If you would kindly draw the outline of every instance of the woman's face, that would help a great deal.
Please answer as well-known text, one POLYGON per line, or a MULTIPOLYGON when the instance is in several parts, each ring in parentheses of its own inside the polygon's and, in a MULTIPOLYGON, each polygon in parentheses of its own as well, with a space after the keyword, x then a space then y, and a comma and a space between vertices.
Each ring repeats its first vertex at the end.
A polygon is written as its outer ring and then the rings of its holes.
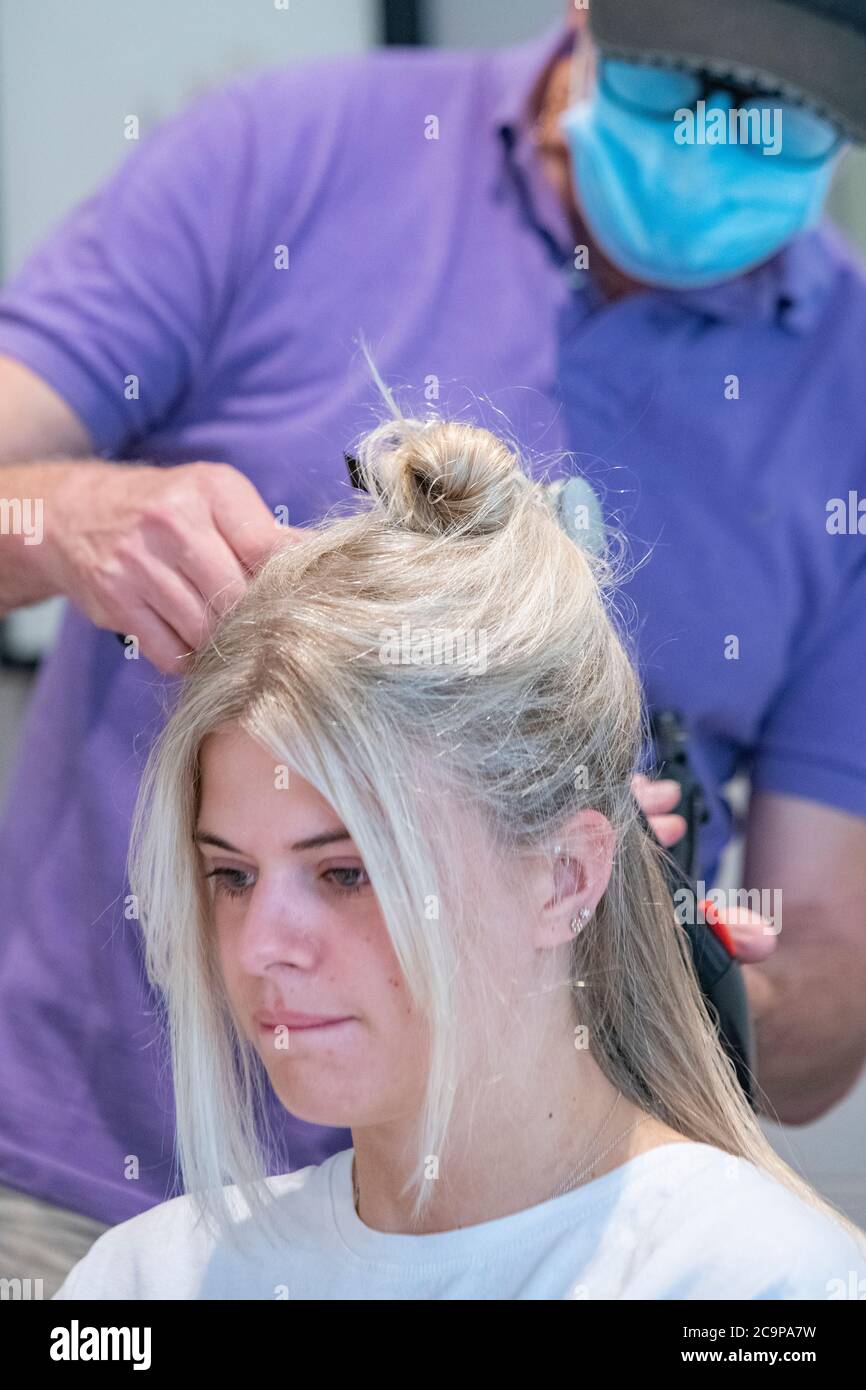
POLYGON ((308 782, 291 772, 280 777, 273 756, 233 724, 205 738, 201 752, 202 794, 196 835, 211 908, 210 923, 226 991, 239 1026, 258 1049, 280 1102, 292 1113, 309 1122, 338 1126, 377 1124, 418 1112, 426 1073, 425 1030, 409 996, 376 900, 359 854, 330 805, 308 782), (293 1013, 344 1021, 322 1027, 298 1028, 293 1013), (327 835, 330 842, 305 846, 305 842, 327 835), (212 844, 215 837, 232 849, 212 844))

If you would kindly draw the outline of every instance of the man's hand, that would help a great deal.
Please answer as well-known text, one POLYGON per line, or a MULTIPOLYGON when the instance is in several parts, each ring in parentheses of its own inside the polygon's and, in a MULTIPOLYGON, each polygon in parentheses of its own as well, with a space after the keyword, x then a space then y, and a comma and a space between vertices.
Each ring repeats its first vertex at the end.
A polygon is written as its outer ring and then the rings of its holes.
MULTIPOLYGON (((682 815, 672 813, 681 796, 680 785, 673 779, 660 779, 655 781, 641 774, 635 774, 632 784, 634 794, 656 837, 665 848, 669 848, 680 840, 687 830, 687 823, 682 815)), ((724 925, 739 962, 761 962, 773 953, 778 945, 778 935, 771 923, 760 914, 745 907, 734 906, 715 909, 715 917, 724 925)), ((709 920, 715 906, 711 901, 705 906, 705 915, 709 920)))
POLYGON ((271 552, 304 534, 296 527, 280 526, 253 484, 230 464, 199 462, 169 467, 93 461, 57 466, 56 483, 46 489, 44 553, 41 558, 59 593, 65 594, 98 626, 138 637, 140 651, 164 673, 183 674, 188 656, 206 640, 220 615, 241 595, 251 577, 271 552))
POLYGON ((670 814, 681 798, 680 784, 674 779, 653 780, 642 774, 635 774, 632 783, 633 792, 656 837, 665 848, 669 848, 680 840, 687 830, 686 818, 679 814, 670 814))

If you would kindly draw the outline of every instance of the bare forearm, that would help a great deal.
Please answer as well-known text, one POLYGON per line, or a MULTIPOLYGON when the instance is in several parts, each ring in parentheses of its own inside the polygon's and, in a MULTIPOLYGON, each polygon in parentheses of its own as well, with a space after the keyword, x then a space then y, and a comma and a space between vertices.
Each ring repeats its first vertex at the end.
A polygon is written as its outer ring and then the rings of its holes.
POLYGON ((103 460, 93 459, 37 461, 0 467, 0 613, 5 614, 12 610, 59 594, 63 591, 51 563, 51 538, 58 525, 62 525, 62 492, 73 472, 83 486, 91 470, 112 467, 103 460))
POLYGON ((795 1125, 808 1123, 820 1117, 848 1093, 866 1064, 866 1014, 862 1003, 866 994, 866 952, 848 935, 837 934, 833 928, 814 920, 782 933, 777 952, 761 964, 743 965, 755 1021, 759 1110, 768 1118, 795 1125))

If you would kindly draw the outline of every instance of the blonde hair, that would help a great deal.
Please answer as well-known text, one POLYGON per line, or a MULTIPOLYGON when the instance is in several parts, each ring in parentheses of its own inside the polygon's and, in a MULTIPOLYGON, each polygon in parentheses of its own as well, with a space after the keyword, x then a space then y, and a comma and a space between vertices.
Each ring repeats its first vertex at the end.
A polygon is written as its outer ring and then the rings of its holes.
POLYGON ((590 1055, 611 1084, 634 1104, 686 1137, 749 1160, 862 1240, 863 1233, 789 1168, 763 1135, 707 1014, 684 931, 676 924, 660 846, 641 826, 630 784, 649 730, 639 685, 615 612, 616 574, 610 551, 594 556, 574 543, 554 519, 547 491, 525 471, 518 448, 468 422, 404 416, 367 355, 390 413, 354 450, 368 495, 352 493, 352 514, 329 516, 271 555, 195 657, 177 703, 148 758, 133 819, 128 878, 139 903, 149 978, 164 993, 177 1113, 177 1152, 186 1188, 225 1238, 237 1240, 224 1183, 237 1184, 257 1225, 273 1229, 273 1200, 264 1183, 272 1134, 261 1120, 269 1082, 262 1061, 235 1024, 212 949, 206 896, 194 840, 200 793, 200 747, 206 736, 234 722, 328 799, 361 854, 407 985, 429 1034, 429 1071, 418 1127, 417 1164, 408 1184, 415 1223, 430 1200, 425 1157, 448 1154, 448 1129, 457 1087, 484 1084, 483 1071, 467 1073, 466 1028, 480 1017, 490 1028, 483 1061, 501 1072, 502 1023, 520 1024, 513 1001, 494 998, 485 974, 485 876, 491 864, 514 865, 525 852, 550 854, 561 826, 584 807, 602 812, 617 833, 612 872, 591 924, 570 946, 542 952, 555 987, 567 960, 575 1023, 587 1025, 590 1055), (412 630, 485 633, 487 670, 479 673, 459 650, 446 661, 383 662, 382 634, 404 623, 412 630), (490 856, 475 863, 462 838, 469 819, 485 834, 490 856), (437 902, 439 917, 429 921, 424 907, 437 902))

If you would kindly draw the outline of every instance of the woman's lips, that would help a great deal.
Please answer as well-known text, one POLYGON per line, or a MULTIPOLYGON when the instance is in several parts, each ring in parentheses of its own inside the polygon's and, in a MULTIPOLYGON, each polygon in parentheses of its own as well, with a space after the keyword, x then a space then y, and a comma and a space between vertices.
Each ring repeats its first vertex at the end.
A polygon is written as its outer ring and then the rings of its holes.
POLYGON ((348 1016, 340 1017, 330 1017, 289 1012, 278 1012, 276 1013, 260 1013, 255 1015, 255 1021, 262 1030, 272 1032, 279 1027, 284 1027, 291 1031, 305 1031, 313 1029, 327 1029, 352 1020, 348 1016))

